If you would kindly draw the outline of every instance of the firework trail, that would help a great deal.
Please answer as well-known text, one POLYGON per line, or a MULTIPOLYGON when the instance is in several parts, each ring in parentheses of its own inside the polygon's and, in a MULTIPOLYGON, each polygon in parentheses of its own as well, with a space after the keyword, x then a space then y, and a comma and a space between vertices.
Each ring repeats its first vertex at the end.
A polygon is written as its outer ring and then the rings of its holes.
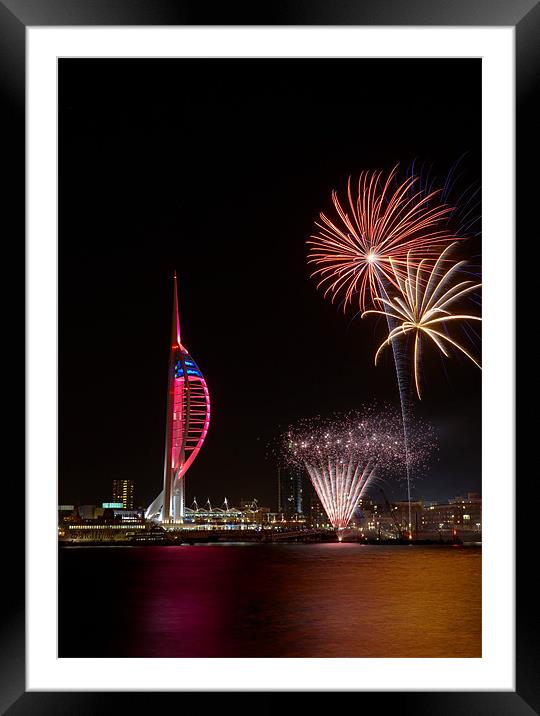
MULTIPOLYGON (((457 237, 450 229, 450 219, 455 213, 455 208, 445 203, 442 197, 448 195, 449 179, 441 189, 434 189, 433 184, 414 172, 414 164, 405 181, 399 182, 397 176, 398 164, 387 175, 382 171, 364 171, 360 173, 355 194, 349 176, 346 203, 340 200, 336 191, 332 191, 332 200, 337 216, 334 221, 321 212, 319 222, 315 222, 318 232, 310 237, 308 262, 316 267, 311 276, 318 278, 318 287, 324 287, 324 295, 332 294, 332 302, 340 296, 344 310, 355 301, 362 313, 380 297, 388 298, 389 291, 399 288, 399 281, 407 278, 407 260, 420 262, 438 251, 446 243, 456 241, 457 237)), ((392 343, 401 408, 406 453, 409 449, 409 435, 411 415, 410 353, 406 338, 403 344, 392 343)), ((407 457, 405 461, 410 524, 411 478, 411 462, 407 457)), ((392 331, 397 326, 393 318, 387 314, 388 330, 392 331)))
MULTIPOLYGON (((355 412, 325 420, 319 418, 301 422, 287 431, 283 438, 283 451, 287 462, 292 466, 302 466, 307 470, 314 488, 334 529, 341 530, 346 528, 361 497, 376 479, 393 472, 398 472, 406 457, 401 417, 397 412, 389 409, 382 410, 366 407, 361 412, 355 412)), ((411 445, 410 458, 417 464, 424 463, 433 446, 432 429, 428 426, 422 426, 422 430, 416 431, 411 445)))
POLYGON ((388 336, 375 353, 375 364, 384 347, 393 343, 398 339, 412 335, 414 339, 413 360, 414 376, 417 395, 421 399, 419 371, 422 338, 429 338, 447 358, 450 345, 458 349, 480 368, 478 361, 461 345, 444 330, 460 321, 481 321, 481 317, 472 315, 453 312, 455 303, 480 288, 482 284, 469 280, 456 280, 457 274, 465 265, 464 261, 453 262, 449 267, 447 255, 455 245, 452 244, 443 251, 429 268, 430 261, 426 259, 417 262, 408 256, 406 278, 401 277, 401 270, 396 270, 395 276, 399 294, 391 298, 379 296, 375 298, 385 307, 381 310, 373 309, 366 311, 361 315, 378 314, 393 318, 397 325, 389 331, 388 336))

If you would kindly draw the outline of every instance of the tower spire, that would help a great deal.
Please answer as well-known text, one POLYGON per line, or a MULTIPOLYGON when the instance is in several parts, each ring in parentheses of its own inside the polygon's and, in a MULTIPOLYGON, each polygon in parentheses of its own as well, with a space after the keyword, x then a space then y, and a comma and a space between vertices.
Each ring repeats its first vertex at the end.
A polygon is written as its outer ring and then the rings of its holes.
POLYGON ((177 274, 175 269, 174 273, 173 290, 173 313, 172 336, 172 343, 181 346, 181 339, 179 317, 178 297, 177 282, 177 274))
POLYGON ((173 276, 173 304, 168 374, 163 485, 163 489, 147 509, 145 514, 147 519, 159 520, 164 523, 182 523, 185 516, 185 474, 201 448, 207 433, 210 419, 210 402, 208 390, 203 375, 191 356, 181 342, 178 302, 177 275, 175 270, 173 276))

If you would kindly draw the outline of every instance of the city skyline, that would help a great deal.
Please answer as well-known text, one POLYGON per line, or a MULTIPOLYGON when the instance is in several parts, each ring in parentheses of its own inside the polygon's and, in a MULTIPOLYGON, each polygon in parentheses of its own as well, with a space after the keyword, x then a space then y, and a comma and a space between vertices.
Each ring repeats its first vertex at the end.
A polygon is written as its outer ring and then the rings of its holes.
MULTIPOLYGON (((58 505, 58 535, 61 545, 79 544, 150 545, 201 542, 233 542, 237 539, 260 542, 322 542, 334 539, 373 544, 402 544, 404 540, 414 539, 413 544, 443 544, 482 543, 482 497, 476 493, 454 496, 442 502, 416 500, 390 501, 381 485, 373 496, 360 496, 346 521, 336 525, 336 514, 317 493, 317 489, 310 479, 295 472, 284 470, 278 474, 278 508, 277 512, 253 499, 243 500, 237 505, 230 503, 225 496, 221 504, 209 499, 204 503, 195 499, 180 515, 172 515, 167 520, 160 514, 149 520, 145 517, 146 509, 134 509, 124 501, 104 502, 100 505, 58 505)), ((112 494, 118 494, 118 481, 113 481, 112 494)), ((133 482, 127 486, 128 493, 133 494, 133 482)))
MULTIPOLYGON (((255 503, 273 513, 294 514, 308 514, 313 500, 317 501, 321 509, 323 509, 308 472, 287 468, 277 468, 277 476, 274 499, 267 504, 263 504, 256 495, 242 496, 234 501, 226 495, 194 495, 185 499, 185 507, 191 509, 209 504, 214 507, 226 505, 233 507, 237 504, 255 503)), ((93 502, 80 502, 76 501, 72 504, 62 503, 59 508, 69 508, 75 510, 79 507, 94 507, 98 509, 118 509, 139 511, 143 516, 149 508, 136 500, 136 484, 129 480, 112 480, 112 490, 93 502), (130 483, 128 500, 122 500, 115 488, 115 483, 130 483)), ((447 494, 436 499, 420 494, 416 495, 414 502, 427 504, 448 504, 455 500, 476 494, 481 500, 481 493, 473 490, 465 490, 458 494, 447 494)), ((363 502, 384 503, 380 482, 377 488, 367 493, 359 499, 358 506, 363 502)), ((393 504, 406 504, 406 500, 395 498, 393 504)), ((386 492, 390 492, 386 483, 385 488, 386 492)), ((122 487, 124 495, 126 490, 122 487)))

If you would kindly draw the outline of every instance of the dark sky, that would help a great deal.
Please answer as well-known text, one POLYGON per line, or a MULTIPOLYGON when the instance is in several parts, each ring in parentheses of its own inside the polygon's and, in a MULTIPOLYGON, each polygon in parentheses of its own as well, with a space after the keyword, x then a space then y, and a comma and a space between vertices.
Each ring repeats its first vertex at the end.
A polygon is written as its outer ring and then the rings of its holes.
MULTIPOLYGON (((207 439, 187 476, 187 500, 237 501, 254 496, 275 509, 277 499, 275 462, 267 457, 267 445, 288 422, 304 416, 356 408, 374 398, 398 401, 392 360, 374 368, 372 354, 384 335, 375 322, 346 316, 322 296, 309 276, 305 244, 320 210, 331 211, 330 189, 344 189, 348 175, 418 159, 432 164, 441 176, 465 152, 464 171, 473 181, 480 182, 481 69, 479 60, 250 59, 102 60, 59 60, 60 458, 59 501, 97 503, 109 499, 112 478, 134 478, 137 504, 146 505, 161 489, 173 269, 178 270, 182 340, 205 375, 211 395, 212 419, 207 439)), ((424 400, 414 408, 438 429, 441 449, 414 492, 430 500, 481 488, 480 371, 463 357, 441 362, 434 352, 427 375, 424 400)), ((389 495, 404 497, 404 484, 387 485, 389 495)))

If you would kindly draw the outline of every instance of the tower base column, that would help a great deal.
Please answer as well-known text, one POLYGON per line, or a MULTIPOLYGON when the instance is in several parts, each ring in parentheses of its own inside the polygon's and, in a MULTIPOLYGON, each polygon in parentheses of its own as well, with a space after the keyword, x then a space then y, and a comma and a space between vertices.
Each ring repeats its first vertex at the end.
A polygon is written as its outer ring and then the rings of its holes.
POLYGON ((176 523, 183 523, 185 514, 185 490, 184 479, 180 479, 180 485, 175 490, 172 501, 172 521, 176 523))

